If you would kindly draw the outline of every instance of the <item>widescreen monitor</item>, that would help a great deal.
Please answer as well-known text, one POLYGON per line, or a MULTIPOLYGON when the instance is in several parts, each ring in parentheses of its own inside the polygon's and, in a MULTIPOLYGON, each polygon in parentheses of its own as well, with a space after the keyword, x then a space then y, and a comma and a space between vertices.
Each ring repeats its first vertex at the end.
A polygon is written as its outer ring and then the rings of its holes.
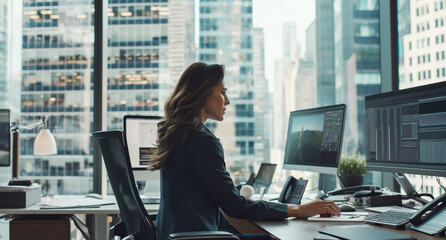
POLYGON ((135 179, 141 194, 148 196, 159 196, 160 190, 160 171, 151 171, 147 169, 151 157, 156 149, 157 130, 158 126, 157 125, 161 118, 157 116, 142 116, 126 115, 124 118, 124 130, 128 145, 130 159, 135 179))
POLYGON ((429 175, 446 176, 446 82, 439 83, 374 95, 365 97, 366 129, 365 133, 366 141, 366 166, 368 170, 372 170, 399 173, 407 173, 429 175))
POLYGON ((7 109, 0 109, 0 166, 10 166, 10 111, 7 109))
POLYGON ((343 134, 346 104, 335 105, 317 108, 294 111, 290 113, 285 151, 284 164, 283 169, 309 171, 327 174, 336 174, 341 152, 342 138, 343 134))

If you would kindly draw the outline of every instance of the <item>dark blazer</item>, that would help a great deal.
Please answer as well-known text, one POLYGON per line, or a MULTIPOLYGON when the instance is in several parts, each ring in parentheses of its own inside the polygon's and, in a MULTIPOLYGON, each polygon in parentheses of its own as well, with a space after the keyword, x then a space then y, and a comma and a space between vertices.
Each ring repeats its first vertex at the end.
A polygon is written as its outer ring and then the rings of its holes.
POLYGON ((219 140, 204 125, 202 131, 192 131, 183 146, 174 153, 165 169, 161 171, 161 203, 156 222, 159 239, 167 240, 169 233, 206 230, 223 230, 238 234, 237 230, 232 226, 220 211, 220 209, 231 217, 247 219, 259 219, 282 220, 287 217, 287 205, 262 201, 253 201, 245 199, 235 187, 226 169, 222 145, 219 140))

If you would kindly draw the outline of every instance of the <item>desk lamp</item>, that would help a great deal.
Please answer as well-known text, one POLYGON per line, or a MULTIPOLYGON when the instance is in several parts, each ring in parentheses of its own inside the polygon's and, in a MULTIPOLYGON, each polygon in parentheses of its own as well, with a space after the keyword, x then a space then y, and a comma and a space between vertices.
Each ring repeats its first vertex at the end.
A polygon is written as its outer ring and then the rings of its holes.
POLYGON ((33 129, 37 127, 42 127, 35 139, 34 144, 34 155, 52 155, 57 154, 57 149, 56 142, 54 137, 51 133, 49 129, 46 128, 46 117, 42 117, 40 120, 34 123, 23 125, 18 121, 11 123, 11 130, 13 133, 13 179, 18 178, 19 176, 19 130, 28 130, 33 129))

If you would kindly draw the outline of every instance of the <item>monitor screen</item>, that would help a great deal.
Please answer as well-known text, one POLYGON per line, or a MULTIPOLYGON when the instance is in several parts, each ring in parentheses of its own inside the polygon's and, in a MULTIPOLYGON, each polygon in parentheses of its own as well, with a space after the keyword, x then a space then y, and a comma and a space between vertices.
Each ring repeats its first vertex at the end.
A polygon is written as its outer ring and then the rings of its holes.
POLYGON ((294 111, 290 113, 287 138, 285 150, 284 165, 284 169, 308 171, 329 174, 336 174, 340 157, 346 104, 330 106, 310 109, 294 111))
POLYGON ((261 165, 255 179, 256 182, 262 182, 260 183, 270 184, 272 181, 275 170, 277 165, 276 164, 268 163, 261 163, 261 165))
POLYGON ((125 115, 124 118, 124 131, 126 135, 131 163, 133 169, 138 168, 147 169, 151 155, 153 154, 156 148, 157 130, 157 125, 161 117, 147 116, 135 116, 125 115))
POLYGON ((420 174, 446 176, 446 82, 374 95, 365 97, 366 125, 366 155, 367 159, 366 166, 368 170, 387 171, 387 172, 420 174))
POLYGON ((160 171, 151 171, 147 169, 149 162, 151 156, 155 150, 156 146, 157 132, 157 125, 161 117, 153 116, 138 116, 126 115, 124 118, 124 133, 125 131, 128 146, 130 159, 132 166, 135 179, 140 195, 153 198, 160 198, 160 171))
POLYGON ((0 109, 0 166, 9 166, 10 164, 10 111, 7 109, 0 109))

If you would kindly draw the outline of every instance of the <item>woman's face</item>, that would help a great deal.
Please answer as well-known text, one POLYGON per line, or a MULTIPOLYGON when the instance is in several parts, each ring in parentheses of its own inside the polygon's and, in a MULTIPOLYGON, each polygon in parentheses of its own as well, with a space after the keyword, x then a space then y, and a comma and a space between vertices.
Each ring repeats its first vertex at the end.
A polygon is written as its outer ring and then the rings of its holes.
POLYGON ((214 119, 212 120, 222 121, 224 117, 222 116, 225 114, 226 106, 227 105, 231 103, 226 95, 227 88, 226 90, 225 86, 224 81, 217 86, 212 94, 207 99, 205 105, 202 110, 202 113, 204 117, 204 119, 203 123, 208 119, 214 119))

